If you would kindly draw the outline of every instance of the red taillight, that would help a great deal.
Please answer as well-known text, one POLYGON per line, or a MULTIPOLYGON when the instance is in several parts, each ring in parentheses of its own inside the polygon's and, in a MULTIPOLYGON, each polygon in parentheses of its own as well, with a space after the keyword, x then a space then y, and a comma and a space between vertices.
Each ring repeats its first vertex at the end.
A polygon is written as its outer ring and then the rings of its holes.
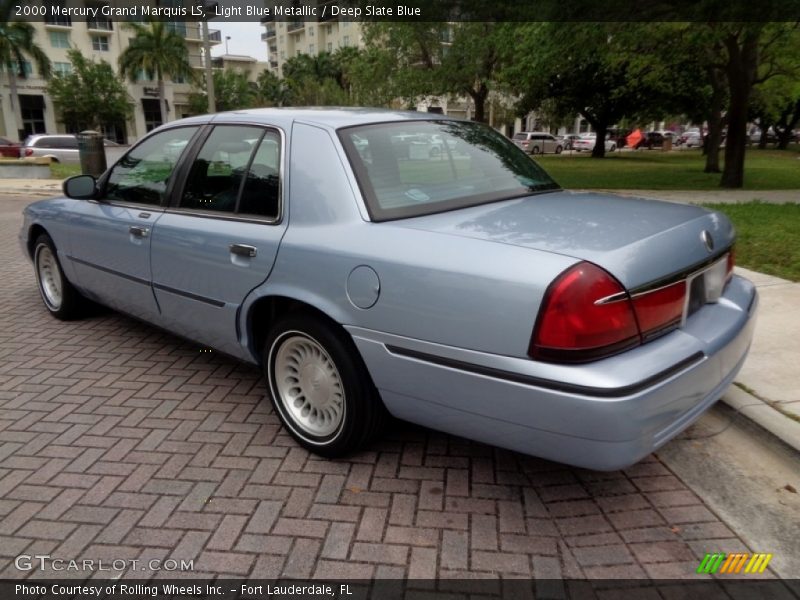
POLYGON ((640 344, 640 336, 631 302, 623 286, 606 271, 590 263, 582 262, 562 273, 550 286, 545 295, 529 348, 529 354, 532 358, 576 362, 583 362, 603 357, 640 344))
POLYGON ((560 275, 547 290, 531 340, 528 353, 531 358, 567 362, 585 362, 606 357, 641 344, 679 325, 683 317, 687 292, 687 282, 683 280, 649 291, 630 295, 612 275, 591 263, 583 262, 572 267, 560 275))
POLYGON ((32 156, 33 154, 33 149, 31 148, 26 148, 25 151, 25 156, 32 156))
POLYGON ((635 295, 632 299, 634 309, 643 341, 680 323, 683 315, 687 288, 685 279, 673 284, 650 291, 635 295))

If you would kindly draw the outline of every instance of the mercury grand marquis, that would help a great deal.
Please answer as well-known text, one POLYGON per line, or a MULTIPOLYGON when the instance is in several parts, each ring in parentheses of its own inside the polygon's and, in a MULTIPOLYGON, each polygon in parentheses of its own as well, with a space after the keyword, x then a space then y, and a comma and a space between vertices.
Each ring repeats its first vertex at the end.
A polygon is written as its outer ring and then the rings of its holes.
POLYGON ((44 306, 58 319, 75 319, 92 300, 263 368, 274 411, 299 445, 333 458, 369 444, 389 415, 464 437, 561 462, 596 469, 617 469, 638 461, 684 430, 722 395, 742 365, 750 345, 758 300, 753 284, 733 273, 735 232, 726 216, 695 206, 564 190, 511 141, 484 125, 432 114, 361 109, 259 109, 183 119, 155 129, 98 179, 79 175, 64 182, 64 196, 28 205, 20 241, 32 263, 44 306), (435 139, 439 153, 423 147, 435 139))

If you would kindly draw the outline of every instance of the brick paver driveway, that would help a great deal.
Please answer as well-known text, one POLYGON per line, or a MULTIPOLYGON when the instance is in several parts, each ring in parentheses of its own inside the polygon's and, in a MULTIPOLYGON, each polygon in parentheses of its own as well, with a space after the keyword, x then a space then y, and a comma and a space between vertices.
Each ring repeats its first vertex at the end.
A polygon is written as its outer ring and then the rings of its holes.
POLYGON ((654 456, 624 472, 602 473, 574 469, 403 424, 394 424, 381 443, 349 460, 324 461, 299 448, 282 429, 266 398, 260 371, 214 354, 202 353, 197 346, 116 313, 106 313, 68 324, 52 319, 41 304, 28 261, 21 256, 16 239, 23 200, 0 199, 0 500, 0 577, 38 576, 42 573, 15 570, 13 558, 20 554, 45 554, 64 559, 194 559, 195 573, 269 577, 458 577, 469 572, 480 577, 513 576, 562 577, 690 577, 705 551, 745 551, 744 543, 654 456))

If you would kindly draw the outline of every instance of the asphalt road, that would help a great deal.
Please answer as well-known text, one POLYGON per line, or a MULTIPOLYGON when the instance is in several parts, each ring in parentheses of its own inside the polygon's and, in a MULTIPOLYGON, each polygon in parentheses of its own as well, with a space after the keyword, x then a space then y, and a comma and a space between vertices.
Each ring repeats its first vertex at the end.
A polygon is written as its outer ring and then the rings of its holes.
MULTIPOLYGON (((324 461, 299 448, 282 429, 269 404, 259 370, 202 351, 195 345, 109 310, 70 324, 52 319, 40 302, 30 263, 20 253, 17 240, 21 209, 30 199, 0 197, 0 395, 0 578, 43 577, 53 572, 16 569, 13 558, 21 554, 45 553, 65 559, 192 559, 196 576, 393 578, 398 577, 699 578, 695 571, 706 552, 773 552, 776 558, 764 577, 798 577, 797 495, 781 487, 799 470, 796 458, 757 440, 762 433, 725 425, 730 415, 715 412, 659 453, 622 472, 598 473, 528 457, 401 423, 394 424, 382 442, 348 460, 324 461), (741 482, 759 476, 762 497, 741 482), (764 527, 751 526, 760 501, 764 527), (731 446, 747 448, 749 460, 740 460, 731 446)), ((123 577, 151 575, 132 566, 122 572, 123 577)))

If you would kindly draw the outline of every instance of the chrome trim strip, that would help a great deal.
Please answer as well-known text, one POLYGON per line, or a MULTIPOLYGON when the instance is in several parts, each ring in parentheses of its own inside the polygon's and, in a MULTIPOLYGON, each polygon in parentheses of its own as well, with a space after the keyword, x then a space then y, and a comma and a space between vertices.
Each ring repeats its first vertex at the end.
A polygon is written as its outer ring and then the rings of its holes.
POLYGON ((705 353, 698 351, 668 368, 636 383, 622 387, 606 388, 579 385, 541 378, 434 355, 392 345, 385 345, 386 350, 394 355, 430 363, 443 367, 511 382, 564 392, 596 397, 623 397, 645 390, 694 365, 705 358, 705 353))

